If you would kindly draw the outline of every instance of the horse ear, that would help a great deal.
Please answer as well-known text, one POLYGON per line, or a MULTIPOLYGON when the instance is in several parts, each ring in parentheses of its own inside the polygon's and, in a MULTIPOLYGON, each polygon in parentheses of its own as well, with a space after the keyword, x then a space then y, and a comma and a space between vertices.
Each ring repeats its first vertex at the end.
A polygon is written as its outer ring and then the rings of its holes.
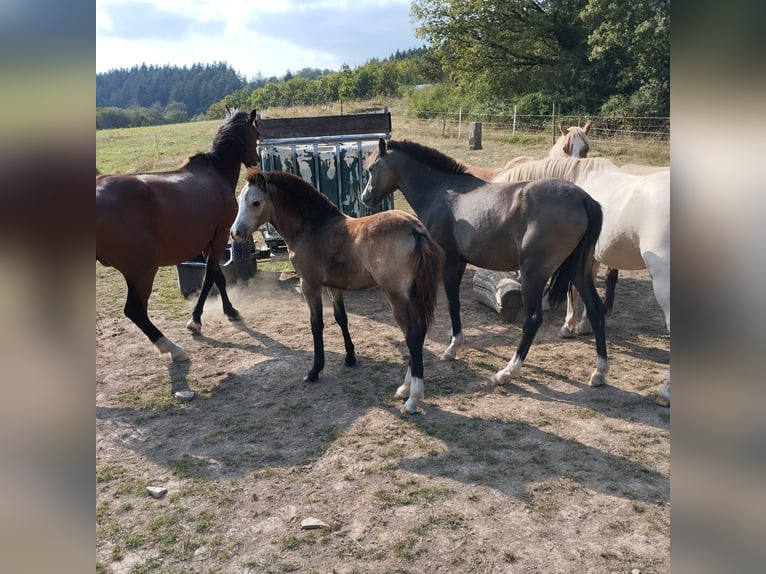
POLYGON ((384 155, 386 151, 386 144, 385 139, 381 138, 379 140, 379 155, 384 155))
POLYGON ((563 124, 561 122, 559 125, 560 131, 562 135, 566 136, 568 132, 568 128, 565 128, 563 124))
POLYGON ((584 130, 585 134, 588 134, 590 130, 591 126, 591 122, 589 119, 584 126, 584 130))
POLYGON ((227 104, 225 104, 225 108, 227 115, 229 115, 231 114, 231 110, 227 104))
POLYGON ((256 108, 252 110, 250 114, 249 121, 251 123, 254 125, 258 115, 257 112, 257 108, 256 108))
POLYGON ((267 186, 266 180, 264 174, 260 171, 255 174, 255 181, 258 187, 265 191, 267 186))

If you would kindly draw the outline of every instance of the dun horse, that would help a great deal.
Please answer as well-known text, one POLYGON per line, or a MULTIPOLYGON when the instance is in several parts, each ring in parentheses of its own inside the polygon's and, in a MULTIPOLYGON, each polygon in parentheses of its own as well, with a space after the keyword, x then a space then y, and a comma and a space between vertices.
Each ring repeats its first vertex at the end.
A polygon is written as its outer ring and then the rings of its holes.
MULTIPOLYGON (((518 181, 552 177, 558 177, 579 185, 602 205, 604 214, 603 229, 596 246, 596 271, 599 263, 608 266, 606 285, 607 307, 612 305, 618 269, 647 269, 651 276, 655 297, 665 315, 666 327, 670 333, 670 172, 669 168, 644 175, 630 175, 605 158, 542 160, 523 164, 498 175, 495 181, 518 181)), ((572 336, 576 333, 590 332, 583 317, 578 325, 576 315, 576 293, 572 293, 569 299, 566 321, 561 330, 562 336, 572 336)), ((661 403, 669 405, 670 397, 670 372, 660 391, 661 403)))
POLYGON ((495 374, 495 381, 502 383, 519 373, 542 319, 542 296, 547 283, 550 278, 549 297, 553 305, 560 303, 573 285, 581 292, 595 333, 597 356, 596 368, 589 379, 592 386, 604 384, 608 366, 604 327, 604 306, 596 291, 592 273, 594 248, 602 225, 602 213, 599 204, 580 188, 562 180, 548 179, 535 182, 500 184, 483 181, 465 172, 465 166, 433 149, 409 141, 381 141, 378 149, 368 160, 369 179, 361 200, 370 207, 398 188, 445 252, 446 257, 443 278, 452 324, 452 340, 442 356, 446 360, 454 359, 463 340, 460 312, 459 288, 467 263, 498 271, 520 270, 524 278, 522 289, 524 316, 522 336, 514 355, 507 367, 495 374))
POLYGON ((189 360, 185 350, 168 339, 150 320, 147 313, 148 301, 158 268, 183 262, 202 252, 206 258, 206 270, 201 290, 187 327, 194 333, 200 333, 203 307, 213 283, 218 287, 225 314, 232 320, 240 317, 228 298, 225 279, 219 263, 228 241, 229 230, 237 209, 235 190, 242 164, 249 167, 258 161, 257 143, 259 138, 255 109, 251 112, 232 110, 219 128, 210 151, 192 156, 178 170, 156 173, 121 174, 101 175, 96 177, 96 258, 105 265, 114 267, 124 275, 128 291, 124 312, 141 330, 162 354, 169 353, 174 361, 189 360))
POLYGON ((361 290, 377 285, 392 307, 395 319, 404 334, 411 358, 404 381, 395 396, 406 400, 405 409, 414 414, 424 391, 422 354, 425 337, 433 318, 444 255, 420 221, 410 214, 395 210, 358 218, 347 217, 328 199, 304 180, 285 172, 263 172, 253 169, 248 171, 248 183, 240 197, 238 214, 231 233, 234 240, 241 241, 268 220, 287 242, 291 260, 300 278, 301 288, 309 308, 314 347, 314 362, 304 381, 315 381, 325 365, 321 289, 327 287, 333 302, 334 317, 341 329, 346 351, 345 365, 352 366, 356 363, 355 350, 349 332, 343 297, 343 290, 361 290))

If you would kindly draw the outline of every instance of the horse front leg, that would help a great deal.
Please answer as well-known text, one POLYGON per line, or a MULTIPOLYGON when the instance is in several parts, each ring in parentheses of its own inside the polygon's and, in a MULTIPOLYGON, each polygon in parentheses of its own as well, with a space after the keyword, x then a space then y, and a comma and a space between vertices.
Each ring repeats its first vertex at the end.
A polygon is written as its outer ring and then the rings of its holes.
POLYGON ((301 289, 309 307, 310 315, 310 322, 314 348, 314 356, 313 365, 310 371, 305 375, 303 380, 307 382, 313 382, 317 380, 325 362, 323 336, 323 311, 321 293, 322 288, 321 284, 309 284, 301 279, 301 289))
POLYGON ((522 297, 525 318, 522 325, 522 336, 516 351, 506 367, 495 374, 495 381, 500 384, 505 384, 513 377, 518 375, 536 334, 543 320, 542 301, 545 279, 525 269, 524 274, 525 280, 522 284, 522 297))
POLYGON ((352 366, 356 365, 355 348, 351 339, 348 327, 348 320, 343 298, 343 291, 333 288, 328 288, 333 304, 334 317, 342 332, 346 354, 345 362, 346 366, 352 366))
POLYGON ((459 349, 463 346, 464 339, 460 314, 460 286, 466 266, 466 262, 462 261, 456 262, 447 262, 444 267, 443 282, 447 299, 452 328, 451 340, 449 345, 442 355, 441 359, 445 361, 455 360, 459 349))

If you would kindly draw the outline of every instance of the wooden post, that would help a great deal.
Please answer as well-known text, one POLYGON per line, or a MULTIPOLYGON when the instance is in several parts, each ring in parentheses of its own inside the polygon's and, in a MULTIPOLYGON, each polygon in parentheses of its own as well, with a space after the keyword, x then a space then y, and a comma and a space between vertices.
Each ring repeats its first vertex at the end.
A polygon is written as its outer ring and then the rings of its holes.
POLYGON ((459 107, 458 122, 458 140, 460 139, 461 133, 462 113, 462 106, 459 107))
POLYGON ((514 104, 513 115, 512 135, 513 136, 515 136, 516 128, 516 124, 517 108, 516 104, 514 104))
POLYGON ((445 111, 443 119, 443 124, 442 137, 445 137, 446 135, 446 125, 448 112, 448 108, 446 108, 445 111))
POLYGON ((482 150, 482 122, 469 122, 468 127, 469 149, 476 150, 482 150))
POLYGON ((552 144, 556 145, 555 144, 557 139, 556 132, 555 110, 555 100, 552 104, 552 144))

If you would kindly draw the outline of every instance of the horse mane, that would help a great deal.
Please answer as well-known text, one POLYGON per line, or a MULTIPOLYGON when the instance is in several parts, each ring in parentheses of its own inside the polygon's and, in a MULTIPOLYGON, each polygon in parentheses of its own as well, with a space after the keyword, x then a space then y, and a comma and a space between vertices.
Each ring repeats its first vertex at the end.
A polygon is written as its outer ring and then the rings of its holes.
POLYGON ((500 173, 498 177, 505 181, 523 181, 550 177, 573 181, 577 180, 580 175, 604 173, 619 168, 609 160, 605 158, 547 158, 521 163, 500 173))
POLYGON ((451 173, 462 174, 468 173, 468 167, 437 150, 415 142, 407 140, 390 140, 387 144, 387 148, 402 151, 434 168, 451 173))
POLYGON ((340 210, 332 201, 303 179, 288 172, 278 171, 262 171, 256 167, 247 169, 247 182, 253 182, 257 173, 263 173, 267 183, 279 188, 281 194, 277 194, 283 208, 293 211, 300 210, 302 218, 306 219, 309 223, 317 221, 322 221, 328 217, 343 214, 340 210))
POLYGON ((219 127, 210 152, 214 157, 218 153, 230 153, 239 157, 252 145, 248 130, 241 129, 248 125, 250 120, 250 114, 243 110, 233 109, 227 115, 223 122, 219 127))

